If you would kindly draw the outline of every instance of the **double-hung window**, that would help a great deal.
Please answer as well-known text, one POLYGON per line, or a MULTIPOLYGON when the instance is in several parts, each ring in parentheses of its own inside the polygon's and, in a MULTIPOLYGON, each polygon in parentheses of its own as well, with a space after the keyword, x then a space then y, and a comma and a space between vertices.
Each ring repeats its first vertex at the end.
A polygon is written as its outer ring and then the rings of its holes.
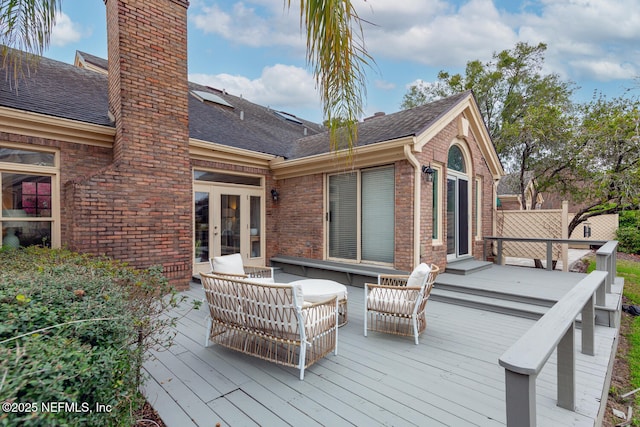
POLYGON ((328 176, 328 239, 329 257, 360 262, 393 263, 394 259, 395 195, 395 172, 393 166, 384 166, 328 176))

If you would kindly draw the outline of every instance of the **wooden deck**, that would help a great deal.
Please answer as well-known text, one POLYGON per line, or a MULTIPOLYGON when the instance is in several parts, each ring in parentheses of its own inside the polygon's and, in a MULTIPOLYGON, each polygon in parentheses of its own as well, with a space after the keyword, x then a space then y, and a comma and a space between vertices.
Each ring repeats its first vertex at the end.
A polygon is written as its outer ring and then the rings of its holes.
MULTIPOLYGON (((239 426, 338 426, 349 425, 364 426, 391 425, 395 426, 466 425, 492 426, 505 425, 505 374, 497 359, 536 321, 528 319, 431 300, 427 306, 428 326, 417 347, 411 338, 370 332, 368 337, 363 336, 363 288, 349 287, 348 308, 350 322, 339 330, 339 355, 331 354, 305 371, 305 381, 298 380, 298 370, 273 364, 214 345, 204 349, 206 307, 191 311, 187 302, 176 314, 181 316, 176 331, 175 344, 168 350, 153 353, 154 358, 146 363, 145 368, 150 377, 145 386, 145 394, 168 426, 239 426)), ((599 415, 602 396, 606 397, 609 373, 617 342, 617 328, 596 326, 596 356, 586 356, 577 352, 576 413, 556 407, 556 373, 555 355, 537 378, 538 426, 593 426, 599 415)), ((203 294, 200 284, 193 284, 185 294, 191 299, 202 300, 203 294)), ((527 282, 536 282, 530 278, 537 271, 529 269, 527 282)), ((494 281, 506 276, 494 271, 494 281)), ((277 280, 288 281, 293 278, 280 275, 277 280)), ((579 331, 575 342, 580 342, 579 331)))

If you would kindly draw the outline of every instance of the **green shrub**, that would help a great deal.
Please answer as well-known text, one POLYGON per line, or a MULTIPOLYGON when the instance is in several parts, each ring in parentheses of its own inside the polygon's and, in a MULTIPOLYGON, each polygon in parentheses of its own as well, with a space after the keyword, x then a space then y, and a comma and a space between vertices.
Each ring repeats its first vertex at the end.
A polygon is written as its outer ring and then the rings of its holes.
POLYGON ((616 233, 616 238, 619 242, 619 250, 622 252, 636 254, 640 254, 640 227, 634 226, 626 226, 624 227, 619 227, 616 233))
POLYGON ((158 268, 141 271, 134 270, 121 263, 77 254, 68 251, 32 248, 0 251, 0 381, 0 403, 9 402, 10 406, 0 411, 0 425, 41 426, 51 425, 92 426, 134 425, 132 414, 144 401, 139 392, 142 365, 146 351, 152 346, 169 344, 172 336, 162 334, 174 320, 163 315, 168 309, 177 305, 179 301, 158 268))
POLYGON ((619 227, 640 227, 640 211, 622 211, 619 215, 619 227))

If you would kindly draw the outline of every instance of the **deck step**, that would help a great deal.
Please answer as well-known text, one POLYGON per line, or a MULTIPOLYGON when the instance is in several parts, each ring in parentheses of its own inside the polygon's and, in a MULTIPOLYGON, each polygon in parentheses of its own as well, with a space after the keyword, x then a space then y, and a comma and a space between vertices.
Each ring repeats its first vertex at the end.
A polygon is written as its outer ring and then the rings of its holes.
MULTIPOLYGON (((554 305, 556 301, 522 293, 505 292, 498 289, 481 288, 455 280, 455 276, 445 274, 439 275, 431 294, 430 299, 441 302, 488 311, 536 320, 542 317, 550 307, 554 305)), ((623 284, 617 281, 612 287, 612 293, 607 295, 605 306, 596 306, 596 324, 612 327, 618 327, 621 308, 621 296, 623 284)), ((579 317, 577 323, 580 324, 579 317)))
POLYGON ((493 263, 486 261, 480 261, 473 258, 468 258, 462 260, 451 262, 447 264, 445 272, 453 274, 462 275, 467 275, 493 267, 493 263))
POLYGON ((479 287, 471 283, 464 283, 456 279, 455 275, 451 276, 446 274, 437 276, 433 291, 439 290, 451 292, 460 295, 464 298, 468 295, 475 297, 481 297, 504 301, 510 301, 530 305, 534 305, 548 308, 554 305, 557 300, 544 298, 524 291, 517 292, 517 288, 511 288, 508 290, 501 288, 479 287))
POLYGON ((430 299, 437 301, 504 314, 512 315, 536 320, 542 317, 549 308, 539 305, 492 297, 441 289, 434 287, 431 293, 430 299))

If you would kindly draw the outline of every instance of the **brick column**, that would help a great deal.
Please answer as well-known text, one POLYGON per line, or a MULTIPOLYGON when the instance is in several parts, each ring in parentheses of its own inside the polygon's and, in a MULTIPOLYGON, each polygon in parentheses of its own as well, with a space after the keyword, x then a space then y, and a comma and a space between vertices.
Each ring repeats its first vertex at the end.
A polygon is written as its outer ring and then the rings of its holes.
POLYGON ((71 245, 75 250, 105 255, 128 262, 137 269, 161 264, 165 274, 176 287, 187 287, 191 275, 192 261, 192 179, 188 143, 187 28, 186 19, 188 1, 168 0, 106 0, 109 59, 109 110, 115 119, 116 133, 113 151, 113 163, 87 180, 73 184, 72 201, 74 207, 71 245))

